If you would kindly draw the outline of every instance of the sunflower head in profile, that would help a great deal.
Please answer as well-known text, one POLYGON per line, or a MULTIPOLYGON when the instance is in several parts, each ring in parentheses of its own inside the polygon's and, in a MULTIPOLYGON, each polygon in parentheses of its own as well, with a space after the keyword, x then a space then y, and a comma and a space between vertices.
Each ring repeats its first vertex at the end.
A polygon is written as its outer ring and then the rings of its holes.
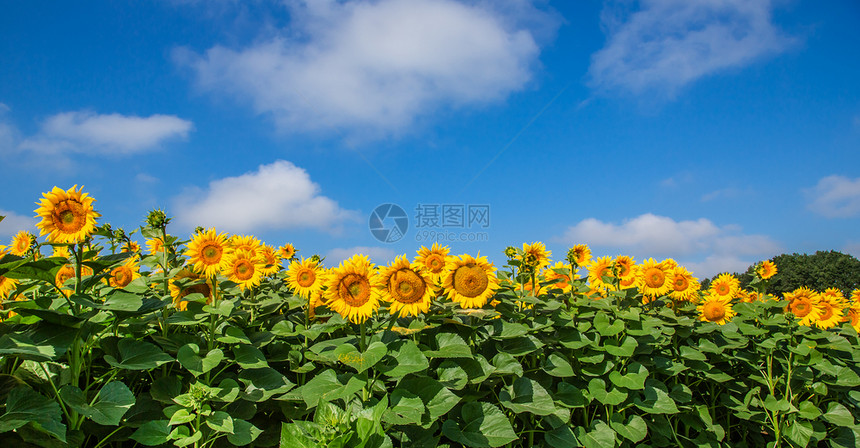
POLYGON ((837 288, 833 287, 826 290, 819 295, 819 301, 818 306, 821 313, 815 325, 822 329, 826 329, 834 327, 843 321, 844 313, 847 303, 842 292, 837 288))
POLYGON ((285 280, 288 286, 293 289, 295 295, 311 300, 313 294, 321 290, 324 279, 324 270, 317 262, 311 259, 302 259, 301 262, 295 260, 291 261, 285 280))
POLYGON ((227 242, 227 235, 224 233, 218 234, 213 227, 202 232, 195 233, 188 245, 184 254, 189 258, 189 262, 197 272, 210 279, 215 276, 226 267, 226 261, 230 251, 227 242))
POLYGON ((672 299, 676 301, 685 301, 692 302, 697 299, 700 288, 700 284, 697 278, 692 275, 687 269, 681 266, 678 266, 672 269, 671 276, 671 289, 669 294, 672 299))
POLYGON ((243 255, 247 257, 255 257, 260 255, 260 250, 262 249, 260 240, 253 236, 235 235, 229 238, 228 243, 232 251, 243 255))
POLYGON ((736 314, 732 308, 731 299, 719 296, 715 296, 705 292, 702 298, 702 302, 698 305, 697 309, 700 315, 698 320, 703 321, 712 322, 723 325, 731 320, 736 314))
POLYGON ((570 263, 578 267, 586 266, 591 260, 591 256, 592 256, 590 248, 585 244, 577 244, 571 248, 568 252, 567 258, 570 263))
MULTIPOLYGON (((66 287, 64 289, 64 285, 67 281, 76 277, 75 265, 70 264, 65 264, 59 269, 55 275, 55 284, 58 288, 71 291, 74 290, 74 286, 66 287)), ((93 270, 89 266, 83 265, 81 267, 81 276, 83 277, 93 275, 93 270)))
POLYGON ((239 285, 241 290, 251 289, 260 285, 262 280, 262 270, 265 269, 265 262, 262 258, 251 253, 245 250, 234 251, 227 253, 222 264, 221 273, 231 281, 239 285))
POLYGON ((43 193, 43 198, 37 203, 40 207, 35 210, 36 216, 42 220, 35 225, 40 229, 40 236, 47 235, 48 242, 61 243, 76 243, 83 242, 89 235, 95 231, 96 219, 101 216, 93 208, 94 199, 75 185, 66 191, 55 186, 51 192, 43 193))
POLYGON ((164 250, 164 245, 162 239, 157 237, 146 240, 146 244, 147 248, 150 255, 156 255, 164 250))
POLYGON ((588 263, 588 281, 591 288, 595 290, 610 290, 614 288, 615 277, 613 271, 613 259, 608 256, 595 258, 588 263))
POLYGON ((264 244, 260 246, 260 255, 263 259, 266 265, 263 271, 263 276, 275 275, 280 269, 280 258, 274 247, 264 244))
POLYGON ((68 259, 71 255, 68 245, 53 245, 52 248, 52 257, 59 257, 63 258, 68 259))
POLYGON ((125 253, 140 254, 141 250, 140 244, 133 240, 128 240, 122 247, 121 252, 125 253))
POLYGON ((26 231, 19 231, 12 239, 11 244, 8 249, 9 253, 18 256, 26 256, 36 238, 35 236, 26 231))
POLYGON ((296 254, 296 250, 291 243, 286 243, 277 250, 279 250, 279 254, 281 258, 284 262, 289 263, 296 254))
POLYGON ((443 274, 448 257, 449 249, 447 246, 442 246, 435 242, 429 249, 423 246, 417 251, 417 255, 414 261, 424 270, 429 274, 432 279, 434 284, 440 282, 443 274))
POLYGON ((539 271, 550 264, 551 251, 547 250, 543 242, 533 242, 535 243, 528 244, 524 243, 522 251, 522 263, 524 267, 527 266, 533 268, 533 272, 539 271))
POLYGON ((724 272, 711 282, 709 289, 711 295, 729 299, 730 300, 736 297, 740 288, 740 281, 734 276, 724 272))
POLYGON ((207 299, 207 303, 211 303, 212 299, 211 289, 205 277, 188 269, 181 269, 170 281, 169 290, 176 309, 183 311, 187 309, 187 301, 183 299, 190 294, 195 293, 200 293, 207 299))
POLYGON ((379 277, 376 273, 373 265, 366 256, 357 253, 337 267, 331 269, 325 279, 324 284, 326 288, 324 296, 328 307, 350 321, 358 324, 362 323, 372 316, 379 306, 379 291, 376 286, 379 281, 379 277))
POLYGON ((800 319, 799 324, 801 325, 810 326, 816 323, 822 315, 822 310, 818 305, 820 301, 820 295, 816 292, 806 287, 800 287, 791 292, 785 293, 785 299, 789 301, 786 312, 790 312, 800 319))
POLYGON ((453 256, 447 261, 442 283, 443 288, 449 299, 460 304, 461 308, 482 308, 499 288, 498 278, 495 274, 496 268, 483 257, 474 258, 470 255, 464 254, 460 256, 453 256))
POLYGON ((140 277, 139 268, 135 259, 130 257, 127 261, 119 266, 112 269, 108 278, 107 281, 110 286, 117 288, 123 288, 127 286, 135 279, 140 277))
POLYGON ((0 275, 0 299, 5 299, 9 297, 10 293, 16 289, 18 282, 16 279, 13 279, 0 275))
POLYGON ((389 303, 390 314, 397 314, 399 318, 408 315, 417 316, 421 313, 428 313, 433 295, 433 280, 430 274, 417 262, 410 263, 406 256, 399 256, 390 265, 380 270, 380 280, 378 286, 380 290, 380 298, 389 303))
POLYGON ((859 288, 852 290, 850 301, 851 300, 852 304, 856 305, 860 305, 860 288, 859 288))
POLYGON ((669 294, 672 290, 672 276, 673 268, 677 266, 674 260, 668 259, 658 262, 652 258, 648 258, 643 262, 639 273, 641 280, 641 289, 643 296, 652 299, 669 294))
POLYGON ((777 269, 776 264, 769 260, 764 260, 766 261, 761 262, 756 269, 756 273, 763 279, 769 279, 777 274, 777 269))
POLYGON ((845 316, 843 317, 843 321, 849 322, 851 326, 856 330, 854 331, 860 332, 860 305, 854 303, 845 310, 845 316))
POLYGON ((543 273, 544 279, 548 282, 555 281, 557 282, 547 287, 554 288, 560 289, 565 293, 569 293, 572 287, 569 267, 560 262, 556 262, 553 266, 547 268, 543 273))

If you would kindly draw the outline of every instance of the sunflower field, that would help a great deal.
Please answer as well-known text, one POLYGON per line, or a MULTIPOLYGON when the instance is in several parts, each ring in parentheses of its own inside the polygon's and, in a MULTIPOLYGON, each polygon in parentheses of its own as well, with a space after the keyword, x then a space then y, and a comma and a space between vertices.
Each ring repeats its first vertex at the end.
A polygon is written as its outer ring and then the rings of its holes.
POLYGON ((506 248, 507 264, 498 268, 481 256, 450 254, 446 246, 421 247, 415 257, 401 256, 383 267, 360 254, 329 268, 319 256, 299 257, 293 245, 270 246, 253 237, 199 228, 186 239, 168 233, 170 218, 160 210, 151 211, 138 232, 146 240, 143 248, 124 231, 101 222, 92 197, 76 187, 45 192, 35 212, 40 221, 33 233, 22 231, 0 250, 0 440, 13 447, 229 447, 555 447, 761 447, 860 447, 860 291, 798 289, 779 298, 766 290, 779 268, 768 260, 759 264, 749 290, 741 290, 737 278, 724 273, 703 290, 694 274, 671 260, 593 257, 586 245, 576 245, 555 264, 542 242, 506 248))

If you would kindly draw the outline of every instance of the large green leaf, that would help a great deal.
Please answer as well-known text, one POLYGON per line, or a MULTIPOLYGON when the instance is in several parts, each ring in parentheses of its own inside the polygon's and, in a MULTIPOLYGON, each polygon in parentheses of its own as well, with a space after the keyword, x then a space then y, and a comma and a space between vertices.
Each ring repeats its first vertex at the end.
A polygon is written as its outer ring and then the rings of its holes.
POLYGON ((113 356, 105 354, 104 358, 107 363, 116 368, 130 370, 149 370, 174 360, 174 359, 157 346, 150 343, 130 338, 123 338, 117 344, 119 360, 113 356))
POLYGON ((168 420, 153 420, 145 423, 134 432, 129 438, 147 446, 157 446, 167 443, 170 439, 171 427, 168 420))
POLYGON ((449 419, 444 422, 442 428, 442 433, 450 439, 469 447, 499 447, 518 439, 510 423, 503 413, 495 406, 489 403, 470 402, 462 406, 459 419, 449 419))
POLYGON ((268 363, 264 354, 257 348, 252 345, 246 344, 239 344, 233 346, 234 359, 239 366, 245 369, 253 369, 269 367, 268 363))
POLYGON ((71 328, 45 324, 32 324, 24 331, 4 334, 0 339, 0 355, 9 355, 40 362, 53 360, 65 353, 77 336, 77 331, 71 328))
POLYGON ((634 443, 637 443, 645 438, 647 434, 647 425, 643 418, 637 415, 632 415, 628 417, 626 422, 620 414, 613 414, 611 417, 610 424, 611 428, 618 434, 634 443))
POLYGON ((472 352, 470 348, 462 338, 457 333, 451 333, 444 332, 436 334, 435 339, 436 350, 425 350, 424 353, 428 358, 472 358, 472 352))
POLYGON ((6 403, 6 411, 0 418, 0 433, 16 430, 29 423, 50 434, 62 442, 66 442, 66 427, 62 422, 62 416, 60 407, 57 402, 45 397, 26 386, 19 386, 9 392, 6 403))
POLYGON ((379 341, 374 341, 368 346, 364 352, 359 352, 352 344, 345 344, 336 348, 334 352, 337 356, 337 360, 355 369, 359 373, 363 372, 375 365, 387 355, 387 349, 385 344, 379 341))
POLYGON ((394 342, 388 347, 388 355, 377 365, 376 369, 391 378, 399 378, 411 373, 423 371, 429 367, 429 363, 427 359, 418 347, 412 340, 407 339, 394 342))
POLYGON ((516 379, 510 387, 499 392, 499 402, 507 408, 517 413, 527 412, 538 415, 549 415, 557 410, 548 392, 537 382, 529 378, 522 377, 516 379))
POLYGON ((623 402, 628 397, 628 393, 618 389, 611 385, 607 391, 605 380, 598 378, 593 378, 588 385, 588 390, 589 394, 592 398, 605 405, 615 406, 623 402))
POLYGON ((583 433, 579 438, 585 448, 615 448, 616 434, 611 427, 604 422, 599 420, 592 423, 592 428, 589 432, 582 431, 583 433))
POLYGON ((416 393, 397 386, 391 393, 389 397, 389 407, 384 413, 383 418, 387 423, 398 425, 409 425, 420 424, 425 407, 423 401, 416 393))
POLYGON ((245 386, 242 397, 244 399, 250 401, 258 402, 266 400, 276 395, 283 394, 293 388, 294 384, 281 373, 269 367, 263 368, 245 369, 241 372, 238 378, 245 386))
POLYGON ((644 389, 646 380, 649 374, 648 370, 641 364, 634 362, 627 366, 627 373, 623 375, 617 371, 612 371, 609 375, 609 380, 616 386, 632 390, 640 390, 644 389))
POLYGON ((348 400, 353 394, 362 389, 366 385, 364 377, 359 377, 352 374, 339 375, 332 369, 328 369, 310 379, 307 383, 291 393, 290 396, 295 396, 304 401, 309 408, 317 406, 319 402, 326 402, 341 399, 348 400))
POLYGON ((649 379, 646 382, 644 392, 644 400, 637 397, 634 400, 636 406, 646 412, 654 414, 674 414, 679 412, 679 411, 673 399, 668 394, 665 384, 657 380, 649 379))
POLYGON ((451 410, 461 399, 437 381, 431 378, 423 376, 407 376, 398 384, 398 388, 402 388, 411 391, 420 397, 426 408, 426 412, 422 419, 423 424, 428 425, 451 410))
POLYGON ((60 391, 63 402, 80 414, 101 425, 110 426, 118 425, 126 413, 135 403, 135 396, 125 384, 119 381, 113 381, 104 385, 98 393, 97 399, 91 404, 79 388, 69 385, 64 386, 60 391))
MULTIPOLYGON (((636 339, 629 336, 627 336, 622 339, 620 343, 611 340, 604 343, 603 346, 607 353, 617 357, 629 357, 633 355, 638 345, 636 339)), ((615 322, 621 322, 620 320, 615 322)))
POLYGON ((562 425, 550 431, 545 432, 544 438, 548 446, 555 448, 573 448, 583 446, 577 439, 569 425, 562 425))
POLYGON ((208 352, 204 358, 199 355, 200 349, 196 344, 189 343, 179 348, 177 355, 177 361, 195 377, 202 375, 218 366, 225 357, 221 349, 214 349, 208 352))
POLYGON ((854 418, 849 410, 844 406, 837 402, 831 402, 827 408, 827 412, 823 414, 823 419, 836 426, 849 427, 855 426, 854 418))
POLYGON ((550 375, 557 377, 570 377, 576 375, 570 363, 562 353, 557 351, 553 351, 544 359, 542 367, 544 371, 550 375))
POLYGON ((498 351, 516 356, 521 356, 538 350, 544 346, 544 344, 534 336, 529 335, 520 337, 502 340, 496 343, 498 351))

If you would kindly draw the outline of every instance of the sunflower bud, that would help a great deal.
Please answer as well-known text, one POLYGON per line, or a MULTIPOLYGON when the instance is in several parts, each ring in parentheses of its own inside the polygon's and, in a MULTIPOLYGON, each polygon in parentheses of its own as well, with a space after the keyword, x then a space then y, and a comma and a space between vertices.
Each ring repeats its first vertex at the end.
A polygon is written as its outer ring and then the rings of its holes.
POLYGON ((318 264, 321 262, 321 258, 319 255, 315 254, 310 257, 311 262, 318 264))
POLYGON ((123 241, 126 239, 126 235, 123 229, 119 228, 113 231, 113 238, 117 240, 123 241))
POLYGON ((195 234, 199 234, 204 232, 206 230, 201 226, 196 226, 193 233, 195 234))
POLYGON ((512 246, 508 246, 504 251, 505 256, 509 258, 510 259, 514 259, 517 255, 517 250, 516 248, 512 246))
POLYGON ((159 209, 154 210, 150 211, 146 219, 147 224, 151 227, 159 229, 165 227, 170 222, 171 218, 168 218, 165 212, 159 209))

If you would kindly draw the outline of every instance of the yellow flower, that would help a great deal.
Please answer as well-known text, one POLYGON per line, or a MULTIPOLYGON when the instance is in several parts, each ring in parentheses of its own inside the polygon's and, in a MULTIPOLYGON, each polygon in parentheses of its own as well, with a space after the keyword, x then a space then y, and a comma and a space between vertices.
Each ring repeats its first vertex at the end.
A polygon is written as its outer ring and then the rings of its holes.
POLYGON ((35 237, 26 231, 20 231, 12 238, 11 245, 9 248, 9 252, 14 255, 19 256, 25 256, 30 248, 32 241, 35 237))
POLYGON ((181 269, 170 281, 169 290, 174 302, 174 306, 181 311, 187 310, 187 302, 183 298, 192 293, 199 293, 207 298, 207 303, 211 303, 212 299, 211 288, 204 277, 187 269, 181 269))
POLYGON ((68 246, 62 245, 58 245, 56 246, 52 246, 53 250, 52 257, 59 257, 68 259, 71 255, 68 246))
POLYGON ((142 251, 141 250, 140 246, 136 241, 130 240, 123 245, 121 252, 129 252, 134 254, 138 254, 142 251))
POLYGON ((569 256, 572 256, 572 260, 579 267, 587 265, 591 260, 592 255, 589 247, 585 244, 579 244, 572 247, 569 251, 569 256))
POLYGON ((18 281, 15 279, 10 278, 0 275, 0 299, 4 299, 8 297, 11 292, 17 287, 18 281))
POLYGON ((159 238, 147 239, 146 243, 148 250, 149 255, 155 255, 164 250, 163 241, 159 238))
POLYGON ((449 299, 460 304, 461 308, 482 308, 499 287, 498 280, 495 274, 496 268, 483 257, 474 258, 468 254, 450 257, 446 263, 445 274, 442 281, 442 286, 449 299))
POLYGON ((671 285, 672 289, 669 293, 671 298, 677 301, 693 301, 697 298, 700 285, 697 278, 692 275, 685 267, 677 266, 671 271, 671 285))
POLYGON ((94 199, 78 189, 76 185, 65 191, 56 186, 50 193, 44 193, 35 212, 42 220, 35 225, 40 229, 40 236, 47 235, 48 242, 63 243, 78 243, 84 241, 95 229, 96 224, 95 219, 101 215, 93 210, 94 199))
POLYGON ((274 247, 264 244, 260 246, 260 254, 266 265, 262 272, 265 277, 277 273, 280 269, 280 258, 274 247))
POLYGON ((548 282, 558 280, 558 282, 548 286, 550 289, 555 288, 560 289, 565 293, 570 292, 572 287, 571 280, 568 267, 561 262, 557 262, 556 264, 546 269, 543 274, 546 281, 548 282), (562 273, 557 272, 562 270, 562 273), (569 273, 564 273, 565 270, 569 273))
POLYGON ((433 294, 433 280, 430 273, 422 269, 422 265, 416 262, 412 263, 404 256, 396 258, 389 266, 381 269, 379 286, 381 294, 381 299, 390 302, 390 314, 397 314, 399 318, 408 315, 417 316, 421 313, 428 313, 433 294))
POLYGON ((107 279, 110 286, 118 288, 123 288, 135 279, 140 277, 138 266, 134 258, 129 258, 125 263, 111 270, 110 275, 107 279))
POLYGON ((641 270, 641 266, 637 264, 633 264, 630 268, 630 275, 626 277, 619 279, 619 289, 628 289, 637 288, 641 289, 642 281, 641 270))
POLYGON ((740 289, 740 281, 732 275, 724 272, 711 282, 709 290, 710 294, 718 297, 731 299, 735 297, 740 289))
POLYGON ((819 300, 818 307, 822 314, 815 323, 819 328, 826 329, 834 327, 843 321, 844 310, 847 305, 846 301, 841 291, 837 288, 829 288, 819 295, 819 300))
POLYGON ((859 288, 852 290, 851 296, 851 300, 853 304, 860 304, 860 288, 859 288))
POLYGON ((285 280, 289 287, 293 289, 295 295, 302 297, 309 300, 314 292, 321 290, 324 278, 323 269, 315 262, 310 259, 304 259, 300 262, 296 261, 291 261, 285 280))
POLYGON ((818 306, 820 299, 820 295, 816 292, 805 287, 800 287, 789 293, 785 293, 785 299, 789 301, 789 304, 785 311, 791 311, 796 317, 800 319, 799 325, 812 326, 822 316, 822 309, 818 306))
POLYGON ((359 324, 368 319, 379 308, 379 292, 376 286, 379 281, 379 276, 375 274, 373 265, 365 255, 357 254, 342 263, 337 268, 333 268, 325 279, 326 290, 324 296, 328 307, 350 321, 359 324))
POLYGON ((423 246, 417 251, 418 255, 414 261, 420 265, 431 277, 434 284, 440 282, 448 258, 449 250, 448 246, 442 246, 434 242, 430 249, 423 246))
POLYGON ((610 290, 614 288, 613 262, 612 258, 608 256, 604 256, 595 259, 591 261, 588 267, 589 274, 588 279, 591 288, 595 290, 610 290))
POLYGON ((296 251, 294 247, 291 243, 287 243, 279 248, 279 254, 282 260, 288 262, 295 256, 296 251))
MULTIPOLYGON (((72 291, 74 290, 74 286, 67 288, 62 287, 69 280, 75 278, 76 274, 75 267, 71 264, 65 264, 59 269, 55 275, 55 284, 58 288, 72 291)), ((81 265, 81 276, 83 277, 92 275, 93 273, 92 269, 85 265, 81 265)))
POLYGON ((250 258, 256 257, 260 255, 261 241, 253 236, 247 236, 233 235, 228 241, 228 243, 231 248, 231 252, 242 254, 250 258))
POLYGON ((250 289, 260 285, 262 278, 262 271, 265 267, 265 262, 262 258, 243 248, 238 251, 230 251, 224 258, 222 265, 221 273, 229 279, 239 285, 242 290, 250 289))
POLYGON ((774 276, 777 272, 777 268, 775 264, 769 260, 761 262, 761 263, 756 270, 757 274, 763 279, 768 279, 774 276))
POLYGON ((525 264, 529 263, 529 260, 533 260, 534 264, 534 273, 549 265, 550 261, 551 251, 547 250, 543 242, 535 242, 530 244, 523 243, 523 252, 522 259, 525 264))
POLYGON ((857 304, 853 304, 847 309, 847 313, 844 317, 844 321, 849 322, 851 326, 856 330, 854 331, 860 332, 860 308, 857 304))
POLYGON ((185 254, 189 258, 189 262, 196 271, 208 278, 212 278, 220 271, 226 268, 225 262, 229 251, 227 244, 227 237, 225 233, 217 234, 214 227, 202 232, 196 233, 188 244, 185 254))
POLYGON ((703 321, 714 322, 720 325, 723 325, 732 319, 736 314, 732 308, 731 299, 721 296, 717 296, 706 293, 703 297, 702 303, 696 307, 700 314, 699 320, 703 321))
POLYGON ((657 262, 652 258, 648 258, 643 263, 639 274, 641 281, 641 291, 643 295, 643 300, 649 301, 661 296, 669 294, 672 289, 672 269, 677 265, 673 260, 669 259, 657 262))

